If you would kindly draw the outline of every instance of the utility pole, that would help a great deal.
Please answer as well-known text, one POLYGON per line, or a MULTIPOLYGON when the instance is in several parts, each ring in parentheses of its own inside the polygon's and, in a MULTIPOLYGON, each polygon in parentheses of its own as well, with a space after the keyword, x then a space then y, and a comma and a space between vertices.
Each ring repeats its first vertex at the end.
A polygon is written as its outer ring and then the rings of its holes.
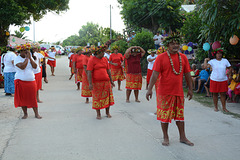
POLYGON ((35 44, 35 22, 33 17, 33 41, 35 44))
POLYGON ((112 32, 111 19, 111 4, 110 6, 110 39, 112 39, 112 32))

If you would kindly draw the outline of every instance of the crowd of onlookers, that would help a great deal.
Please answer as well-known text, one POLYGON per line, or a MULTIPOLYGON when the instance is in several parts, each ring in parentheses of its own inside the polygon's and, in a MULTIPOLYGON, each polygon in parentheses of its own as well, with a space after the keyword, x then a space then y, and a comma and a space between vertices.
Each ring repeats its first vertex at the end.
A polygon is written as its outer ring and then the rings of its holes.
MULTIPOLYGON (((201 63, 201 70, 199 67, 199 70, 196 64, 192 64, 192 69, 191 74, 193 82, 193 90, 195 90, 195 93, 206 93, 206 97, 212 97, 212 95, 210 91, 209 92, 210 84, 210 80, 211 68, 205 68, 203 63, 202 65, 201 63)), ((233 103, 237 102, 237 96, 239 96, 240 94, 240 69, 239 64, 236 65, 226 71, 226 73, 228 77, 228 87, 227 98, 227 102, 231 103, 232 101, 233 103)))

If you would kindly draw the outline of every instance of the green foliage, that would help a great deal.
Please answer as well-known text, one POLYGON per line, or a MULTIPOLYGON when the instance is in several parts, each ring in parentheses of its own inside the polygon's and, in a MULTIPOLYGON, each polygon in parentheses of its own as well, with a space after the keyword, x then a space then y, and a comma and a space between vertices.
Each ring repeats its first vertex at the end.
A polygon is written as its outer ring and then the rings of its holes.
MULTIPOLYGON (((63 46, 86 46, 88 42, 91 45, 95 45, 97 46, 99 41, 102 45, 103 44, 110 39, 110 29, 101 27, 97 24, 95 24, 91 22, 87 22, 87 24, 82 26, 78 33, 80 34, 78 35, 73 35, 69 37, 63 41, 63 46)), ((112 31, 112 35, 114 39, 118 39, 117 38, 122 35, 118 33, 113 30, 112 31)))
POLYGON ((185 40, 187 43, 190 42, 196 43, 199 41, 200 29, 201 25, 202 27, 202 21, 199 17, 199 15, 197 11, 195 11, 188 13, 184 13, 185 18, 184 21, 183 27, 181 28, 181 32, 184 36, 185 40))
POLYGON ((116 45, 119 46, 119 53, 122 53, 124 55, 126 50, 128 49, 128 43, 124 40, 120 40, 116 41, 117 42, 112 43, 110 48, 111 48, 116 45))
POLYGON ((37 21, 41 19, 47 12, 53 11, 57 13, 59 13, 68 9, 68 6, 69 0, 39 0, 35 1, 25 0, 1 0, 0 19, 0 46, 4 46, 8 44, 7 43, 6 31, 8 31, 10 25, 18 25, 29 24, 30 22, 30 17, 33 16, 34 20, 37 21))
POLYGON ((26 39, 26 37, 24 37, 25 32, 21 32, 16 30, 15 31, 14 30, 15 34, 14 36, 22 39, 26 39))
POLYGON ((209 52, 208 51, 204 51, 202 47, 199 47, 196 54, 196 57, 199 62, 203 62, 206 57, 208 57, 209 52))
POLYGON ((183 0, 118 0, 118 1, 121 5, 122 10, 121 13, 123 16, 124 21, 126 25, 130 28, 135 28, 139 27, 140 28, 142 27, 150 30, 155 33, 158 29, 160 26, 166 30, 170 28, 174 31, 182 26, 182 19, 180 13, 179 15, 181 5, 183 2, 183 0))

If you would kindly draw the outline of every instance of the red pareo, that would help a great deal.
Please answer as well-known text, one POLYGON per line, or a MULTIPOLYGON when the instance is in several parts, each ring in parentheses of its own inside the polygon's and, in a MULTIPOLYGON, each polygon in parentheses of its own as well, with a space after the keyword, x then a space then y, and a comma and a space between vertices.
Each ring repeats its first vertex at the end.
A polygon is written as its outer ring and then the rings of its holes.
POLYGON ((111 63, 116 63, 119 65, 115 66, 111 64, 111 72, 112 80, 115 81, 119 80, 121 81, 125 79, 125 77, 123 73, 123 69, 121 65, 121 64, 123 61, 123 57, 121 53, 115 54, 116 53, 112 53, 110 56, 109 61, 113 62, 111 63))
POLYGON ((75 55, 73 58, 73 62, 75 62, 75 65, 77 72, 75 75, 75 83, 77 83, 82 82, 82 78, 83 68, 83 62, 82 64, 83 59, 83 55, 82 54, 80 55, 75 55))
MULTIPOLYGON (((87 75, 84 69, 83 68, 82 81, 82 85, 81 96, 84 97, 92 97, 92 92, 93 91, 89 90, 89 82, 87 76, 87 75)), ((89 57, 85 55, 83 59, 83 66, 87 66, 88 62, 91 57, 89 57)))

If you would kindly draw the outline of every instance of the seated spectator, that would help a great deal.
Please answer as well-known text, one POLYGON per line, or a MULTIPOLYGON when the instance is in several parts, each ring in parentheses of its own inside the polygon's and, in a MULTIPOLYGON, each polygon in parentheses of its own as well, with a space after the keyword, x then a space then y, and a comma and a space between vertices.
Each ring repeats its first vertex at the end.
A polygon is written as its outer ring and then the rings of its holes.
POLYGON ((195 89, 195 84, 197 77, 198 75, 199 77, 199 68, 198 70, 196 64, 193 63, 192 65, 192 69, 190 73, 193 81, 193 89, 195 89))
MULTIPOLYGON (((202 67, 202 71, 200 73, 198 77, 197 75, 198 87, 196 91, 197 94, 200 90, 201 85, 206 82, 209 76, 209 74, 207 70, 209 70, 204 68, 204 64, 202 64, 201 67, 202 67)), ((195 82, 194 84, 196 84, 195 82)))
MULTIPOLYGON (((210 76, 208 77, 207 82, 204 83, 204 87, 206 91, 206 96, 205 97, 212 97, 211 93, 210 93, 210 76)), ((210 74, 209 74, 210 75, 210 74)))
POLYGON ((228 87, 228 91, 227 93, 228 97, 228 101, 226 102, 232 103, 230 102, 235 102, 236 98, 236 95, 233 100, 232 98, 232 93, 235 89, 239 82, 239 74, 238 72, 237 74, 238 70, 235 66, 232 70, 231 68, 232 72, 230 73, 232 73, 229 77, 230 85, 228 87))

